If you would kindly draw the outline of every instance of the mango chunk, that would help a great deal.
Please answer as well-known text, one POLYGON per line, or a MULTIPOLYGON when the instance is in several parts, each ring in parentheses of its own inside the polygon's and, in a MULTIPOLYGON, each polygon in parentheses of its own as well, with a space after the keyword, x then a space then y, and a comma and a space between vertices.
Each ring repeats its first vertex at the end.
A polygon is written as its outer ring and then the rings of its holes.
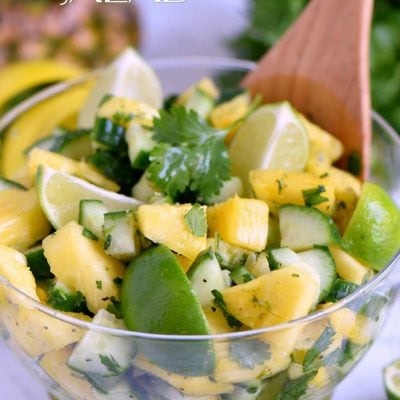
POLYGON ((138 208, 137 213, 138 227, 141 233, 147 238, 156 243, 163 244, 175 252, 193 261, 201 251, 205 250, 206 246, 206 235, 202 236, 197 236, 193 233, 185 220, 185 216, 192 208, 191 204, 176 205, 162 204, 154 204, 150 205, 143 205, 138 208))
POLYGON ((51 227, 40 206, 37 195, 36 190, 32 189, 28 191, 24 191, 12 189, 1 192, 0 201, 0 244, 6 245, 23 250, 28 248, 46 236, 50 231, 51 227))
POLYGON ((78 223, 71 221, 53 234, 43 240, 44 254, 50 265, 52 273, 61 281, 75 291, 81 291, 86 298, 89 310, 95 313, 102 308, 106 308, 110 303, 110 297, 118 297, 119 290, 115 283, 115 278, 122 278, 124 271, 123 264, 105 253, 102 245, 98 242, 88 238, 82 234, 83 228, 78 223))
POLYGON ((236 196, 221 203, 217 204, 207 209, 207 218, 210 236, 214 236, 217 232, 223 240, 229 243, 249 250, 260 251, 266 248, 268 233, 268 226, 269 210, 267 205, 262 201, 255 199, 247 199, 236 196))
POLYGON ((286 267, 286 268, 275 270, 249 282, 228 288, 221 291, 228 310, 240 321, 245 325, 253 329, 265 327, 287 322, 294 319, 302 317, 308 314, 319 291, 319 287, 313 278, 311 278, 309 273, 301 269, 294 267, 286 267))
POLYGON ((304 172, 291 172, 280 170, 254 170, 250 172, 249 180, 255 194, 256 198, 263 200, 267 203, 272 214, 276 216, 279 214, 279 207, 284 204, 305 205, 305 195, 303 191, 321 188, 320 196, 327 199, 313 206, 328 215, 332 215, 334 211, 335 201, 334 187, 332 183, 325 179, 317 177, 310 173, 304 172))
POLYGON ((60 154, 55 153, 38 148, 34 148, 29 152, 28 167, 33 181, 39 165, 44 165, 65 173, 77 176, 105 189, 115 192, 119 191, 119 186, 113 181, 104 176, 95 168, 91 165, 83 161, 76 161, 60 154))
POLYGON ((329 246, 329 249, 334 259, 336 265, 336 269, 339 276, 344 279, 353 283, 360 285, 364 283, 369 277, 373 275, 373 271, 369 268, 363 265, 357 260, 343 250, 338 247, 334 246, 329 246))

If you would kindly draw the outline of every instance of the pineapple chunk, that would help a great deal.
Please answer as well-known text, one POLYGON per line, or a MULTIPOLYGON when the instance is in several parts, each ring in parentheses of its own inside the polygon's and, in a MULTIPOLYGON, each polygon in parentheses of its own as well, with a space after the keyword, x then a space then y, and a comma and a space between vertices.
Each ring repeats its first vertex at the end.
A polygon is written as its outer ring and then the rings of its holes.
POLYGON ((335 200, 334 187, 332 183, 325 179, 316 177, 310 173, 304 172, 292 172, 277 170, 254 170, 250 172, 250 182, 256 197, 266 202, 269 206, 271 213, 276 216, 279 214, 279 207, 284 204, 305 205, 305 199, 302 191, 307 190, 316 189, 322 185, 325 190, 319 195, 328 199, 314 206, 322 212, 330 216, 334 211, 335 200))
MULTIPOLYGON (((20 290, 28 296, 35 300, 39 300, 39 299, 36 293, 36 283, 34 277, 27 264, 26 258, 23 254, 12 248, 4 245, 0 245, 0 276, 6 279, 16 288, 20 290)), ((3 288, 4 292, 0 291, 0 295, 2 298, 5 292, 9 300, 10 301, 20 305, 22 297, 16 292, 11 289, 7 289, 1 284, 0 289, 3 288)))
POLYGON ((262 201, 255 199, 246 199, 236 196, 221 203, 217 204, 207 209, 207 219, 211 237, 219 233, 222 239, 229 243, 249 250, 260 251, 266 248, 268 233, 268 224, 269 210, 267 205, 262 201))
MULTIPOLYGON (((70 344, 77 342, 84 336, 84 329, 58 319, 42 312, 38 310, 25 307, 20 307, 19 311, 16 318, 16 322, 13 331, 13 337, 21 348, 31 357, 36 357, 48 352, 59 350, 70 344)), ((67 315, 84 320, 90 321, 90 318, 81 313, 66 313, 67 315)))
POLYGON ((162 204, 153 204, 151 205, 143 205, 139 207, 137 211, 138 227, 141 233, 147 238, 156 243, 164 244, 172 250, 192 261, 196 258, 198 254, 206 248, 206 235, 200 237, 193 234, 185 220, 185 216, 192 208, 191 204, 176 205, 162 204))
POLYGON ((28 161, 28 167, 33 181, 39 165, 45 165, 62 172, 73 175, 86 180, 94 184, 103 188, 114 192, 118 192, 120 188, 115 182, 107 178, 97 171, 98 170, 91 165, 83 161, 76 161, 60 154, 55 153, 38 148, 34 148, 29 152, 28 161))
POLYGON ((44 214, 40 206, 37 195, 36 190, 32 189, 28 191, 11 189, 1 192, 0 201, 0 244, 11 246, 23 250, 28 248, 46 236, 50 231, 51 227, 44 214))
POLYGON ((186 257, 179 254, 176 254, 174 253, 176 259, 184 272, 187 273, 189 270, 193 262, 186 257))
POLYGON ((95 313, 99 310, 107 307, 110 303, 110 297, 118 297, 119 290, 115 283, 115 279, 123 276, 124 272, 124 268, 122 263, 106 254, 100 243, 86 237, 82 234, 83 228, 78 223, 71 221, 53 234, 43 240, 43 246, 45 255, 50 265, 52 273, 61 281, 73 290, 80 291, 86 298, 89 310, 95 313))
POLYGON ((329 249, 334 259, 336 265, 336 269, 339 276, 344 279, 359 285, 363 284, 373 273, 371 269, 363 265, 347 253, 341 249, 335 246, 329 246, 329 249))
POLYGON ((319 291, 318 285, 308 272, 295 267, 286 267, 286 268, 275 270, 249 282, 228 288, 221 291, 227 308, 239 321, 253 329, 265 327, 287 322, 294 319, 302 317, 308 314, 319 291))
POLYGON ((210 98, 216 100, 219 96, 219 91, 212 80, 206 77, 202 79, 194 85, 191 86, 185 91, 180 95, 176 101, 177 104, 182 105, 187 104, 190 99, 194 94, 196 90, 198 90, 204 93, 210 98))
POLYGON ((316 158, 328 164, 330 164, 338 160, 342 156, 344 149, 342 144, 339 140, 329 133, 318 126, 309 121, 305 116, 299 113, 298 115, 301 121, 305 127, 308 133, 309 140, 310 146, 310 159, 316 158))

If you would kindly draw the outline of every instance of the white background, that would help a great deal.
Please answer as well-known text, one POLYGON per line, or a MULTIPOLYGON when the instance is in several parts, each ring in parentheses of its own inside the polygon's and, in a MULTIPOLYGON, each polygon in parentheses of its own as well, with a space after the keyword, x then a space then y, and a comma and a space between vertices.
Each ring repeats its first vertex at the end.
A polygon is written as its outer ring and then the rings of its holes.
MULTIPOLYGON (((240 30, 246 22, 246 0, 187 0, 183 3, 171 4, 156 3, 152 0, 134 0, 139 7, 142 24, 142 53, 147 57, 155 57, 179 55, 211 55, 216 56, 229 55, 226 45, 227 40, 240 30)), ((389 321, 379 339, 373 346, 368 354, 344 381, 338 387, 332 400, 385 400, 382 379, 382 367, 394 359, 400 357, 400 331, 398 323, 400 319, 400 303, 398 300, 389 321)), ((0 342, 0 400, 45 400, 47 397, 42 387, 20 364, 6 347, 0 342)))

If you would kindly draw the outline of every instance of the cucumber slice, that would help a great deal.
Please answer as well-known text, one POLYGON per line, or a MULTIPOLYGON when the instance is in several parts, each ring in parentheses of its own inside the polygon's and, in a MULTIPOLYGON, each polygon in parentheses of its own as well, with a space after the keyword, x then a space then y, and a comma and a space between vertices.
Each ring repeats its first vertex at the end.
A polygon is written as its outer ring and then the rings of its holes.
POLYGON ((127 129, 125 133, 125 139, 128 145, 128 152, 129 158, 131 162, 132 167, 141 170, 145 170, 150 163, 149 158, 151 150, 153 149, 156 143, 151 137, 152 133, 136 121, 132 121, 127 129))
POLYGON ((27 263, 33 274, 36 279, 50 279, 55 276, 51 273, 50 266, 46 259, 44 255, 44 251, 42 246, 36 246, 29 249, 24 253, 27 260, 27 263))
POLYGON ((336 268, 334 260, 330 252, 327 247, 319 247, 303 252, 299 253, 298 255, 313 271, 319 275, 320 279, 320 293, 319 297, 318 302, 321 302, 325 300, 331 291, 333 287, 337 277, 336 268))
POLYGON ((6 178, 0 176, 0 192, 3 191, 11 189, 24 190, 26 190, 26 188, 22 185, 14 181, 6 179, 6 178))
POLYGON ((185 108, 192 110, 198 113, 202 118, 206 119, 215 105, 215 100, 208 94, 200 88, 196 87, 190 97, 185 104, 185 108))
POLYGON ((107 208, 101 200, 81 200, 79 207, 79 224, 85 227, 91 232, 98 238, 102 238, 103 234, 104 214, 107 213, 107 208))
MULTIPOLYGON (((99 392, 107 393, 113 389, 118 383, 122 374, 126 372, 130 367, 135 354, 135 349, 133 345, 133 341, 128 339, 94 331, 88 331, 76 346, 67 362, 68 366, 75 371, 85 376, 99 392)), ((93 323, 113 328, 122 329, 126 329, 125 325, 122 320, 117 319, 114 315, 104 310, 100 310, 93 319, 93 323)))
POLYGON ((231 272, 231 277, 234 283, 238 285, 241 284, 248 282, 254 279, 254 277, 247 268, 240 266, 236 268, 231 272))
POLYGON ((219 194, 213 196, 209 203, 213 204, 222 202, 236 195, 243 198, 244 193, 244 189, 242 181, 239 177, 231 177, 229 180, 224 182, 219 194))
POLYGON ((279 213, 279 223, 282 247, 289 247, 296 251, 301 251, 310 249, 317 245, 328 245, 332 243, 338 243, 340 240, 340 234, 338 228, 330 218, 317 209, 309 207, 294 205, 289 204, 281 207, 279 213))
POLYGON ((144 173, 137 183, 133 186, 132 191, 132 197, 144 202, 147 203, 155 196, 155 190, 153 185, 148 178, 146 174, 147 173, 144 173))
POLYGON ((331 289, 326 298, 326 301, 335 302, 336 302, 346 297, 359 287, 360 286, 356 284, 342 279, 341 278, 337 278, 334 282, 331 289))
POLYGON ((104 246, 106 253, 120 260, 129 261, 140 252, 140 244, 136 232, 135 220, 133 211, 129 210, 130 211, 124 211, 108 213, 104 214, 104 220, 103 235, 105 239, 105 246, 104 246))
POLYGON ((227 285, 218 261, 213 251, 209 249, 199 255, 191 267, 187 275, 191 282, 192 288, 198 298, 201 305, 204 306, 211 304, 214 297, 211 292, 213 289, 221 290, 225 289, 227 285))

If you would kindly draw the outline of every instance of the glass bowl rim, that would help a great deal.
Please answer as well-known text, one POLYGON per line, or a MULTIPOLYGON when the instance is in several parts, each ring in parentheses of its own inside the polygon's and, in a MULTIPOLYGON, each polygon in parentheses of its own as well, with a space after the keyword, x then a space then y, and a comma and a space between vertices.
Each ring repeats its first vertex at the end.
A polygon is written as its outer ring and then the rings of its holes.
MULTIPOLYGON (((310 323, 325 317, 339 310, 358 298, 366 294, 385 279, 394 270, 396 263, 400 258, 400 250, 387 265, 366 283, 360 286, 348 296, 328 307, 314 312, 306 316, 283 323, 262 328, 235 332, 205 335, 175 335, 148 333, 108 327, 79 319, 45 305, 32 298, 13 285, 0 274, 0 283, 22 296, 27 303, 35 309, 61 321, 84 329, 91 330, 115 336, 139 339, 167 341, 180 341, 184 342, 210 340, 235 340, 294 328, 303 324, 310 323)), ((248 71, 254 69, 257 64, 255 62, 241 59, 225 57, 190 56, 170 57, 150 59, 148 61, 151 66, 156 69, 183 68, 210 68, 235 71, 248 71)), ((0 119, 0 133, 4 130, 14 119, 37 103, 84 82, 96 76, 102 70, 99 69, 76 78, 52 85, 27 99, 3 115, 0 119)), ((371 117, 390 137, 400 149, 400 138, 395 131, 379 114, 372 110, 371 117)))

